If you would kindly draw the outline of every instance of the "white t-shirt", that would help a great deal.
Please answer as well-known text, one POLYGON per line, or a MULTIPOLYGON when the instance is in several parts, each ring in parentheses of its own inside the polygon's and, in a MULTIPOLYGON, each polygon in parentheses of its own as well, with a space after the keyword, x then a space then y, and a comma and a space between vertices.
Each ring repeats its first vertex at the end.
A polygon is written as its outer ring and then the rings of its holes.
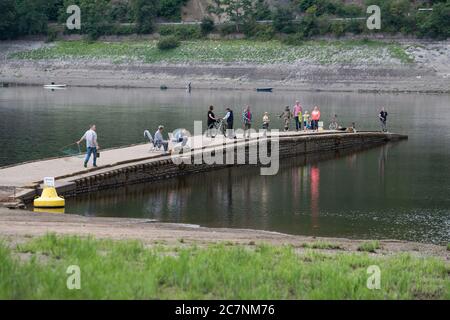
POLYGON ((231 115, 231 113, 232 112, 228 111, 223 119, 223 120, 227 120, 231 115))
POLYGON ((81 140, 85 139, 86 141, 86 146, 87 148, 92 147, 97 147, 97 135, 95 131, 91 129, 87 130, 81 139, 81 140))
POLYGON ((158 142, 159 143, 164 141, 162 133, 158 130, 158 132, 157 130, 154 137, 155 142, 158 142))

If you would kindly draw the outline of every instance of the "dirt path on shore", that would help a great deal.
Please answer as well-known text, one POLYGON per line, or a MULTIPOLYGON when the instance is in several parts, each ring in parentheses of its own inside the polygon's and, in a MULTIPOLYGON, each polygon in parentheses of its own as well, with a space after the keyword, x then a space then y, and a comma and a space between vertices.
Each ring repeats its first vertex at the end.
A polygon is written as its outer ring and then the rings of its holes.
POLYGON ((277 90, 316 91, 365 91, 388 92, 450 92, 450 42, 413 44, 406 51, 416 62, 409 64, 394 64, 388 61, 377 65, 346 64, 317 64, 300 60, 294 63, 262 64, 214 63, 186 63, 182 64, 129 62, 122 64, 92 59, 22 60, 8 58, 11 53, 20 51, 29 50, 52 45, 37 41, 13 41, 11 42, 0 42, 0 82, 11 84, 34 85, 41 85, 52 82, 65 83, 71 86, 132 87, 158 88, 163 85, 172 88, 185 88, 188 82, 192 82, 192 88, 253 90, 258 87, 271 87, 277 90))
MULTIPOLYGON (((312 244, 320 241, 338 245, 340 249, 327 249, 323 251, 338 252, 358 252, 358 247, 366 241, 335 238, 321 238, 290 235, 274 232, 244 229, 208 228, 192 225, 168 223, 161 223, 153 220, 139 219, 115 218, 86 217, 68 214, 35 213, 21 210, 12 210, 0 208, 0 238, 5 238, 14 243, 23 241, 27 238, 45 235, 47 233, 55 233, 61 235, 73 235, 86 236, 91 235, 97 238, 108 238, 117 240, 132 239, 140 240, 149 245, 161 244, 170 245, 187 245, 191 244, 202 245, 222 242, 230 245, 234 244, 253 245, 263 243, 275 245, 291 245, 301 250, 308 244, 312 244)), ((435 256, 449 261, 450 253, 444 246, 393 240, 382 240, 380 249, 376 253, 381 255, 406 252, 421 256, 435 256)))

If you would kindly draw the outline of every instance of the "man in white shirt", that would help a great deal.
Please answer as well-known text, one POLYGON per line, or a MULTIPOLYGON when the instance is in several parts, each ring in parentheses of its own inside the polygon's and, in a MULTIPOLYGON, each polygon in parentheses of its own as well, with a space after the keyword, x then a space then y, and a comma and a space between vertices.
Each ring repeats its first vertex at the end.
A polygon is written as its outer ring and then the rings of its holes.
POLYGON ((227 126, 227 135, 230 139, 231 138, 237 139, 236 135, 235 135, 233 127, 234 123, 234 114, 231 108, 226 108, 227 113, 223 119, 226 122, 227 126))
POLYGON ((86 146, 87 150, 85 159, 84 163, 84 167, 87 168, 87 164, 90 158, 91 154, 93 155, 93 167, 97 167, 96 163, 97 155, 97 151, 99 147, 97 140, 96 127, 94 123, 93 125, 91 125, 89 130, 87 130, 83 136, 75 143, 79 144, 84 140, 86 140, 86 146))
POLYGON ((154 145, 158 147, 163 146, 165 152, 169 151, 168 150, 168 141, 164 140, 163 138, 163 134, 164 126, 160 125, 154 136, 154 145))

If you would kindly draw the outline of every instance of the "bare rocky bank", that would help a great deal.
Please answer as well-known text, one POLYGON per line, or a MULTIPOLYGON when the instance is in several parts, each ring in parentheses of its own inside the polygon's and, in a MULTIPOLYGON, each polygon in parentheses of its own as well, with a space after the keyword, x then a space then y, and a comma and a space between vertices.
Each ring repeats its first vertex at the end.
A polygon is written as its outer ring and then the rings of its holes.
POLYGON ((11 59, 10 54, 14 52, 34 49, 52 45, 39 41, 8 41, 0 43, 0 82, 10 85, 40 85, 52 82, 64 83, 73 86, 128 87, 158 88, 163 85, 172 88, 185 88, 188 82, 192 82, 192 88, 227 89, 254 89, 258 87, 270 87, 280 90, 366 91, 411 92, 446 93, 450 92, 450 42, 415 42, 406 51, 413 61, 412 63, 393 63, 379 58, 380 62, 367 64, 359 62, 341 64, 343 63, 315 64, 305 60, 299 60, 294 63, 260 64, 218 63, 186 63, 182 64, 164 63, 144 63, 136 61, 117 63, 92 59, 46 60, 35 60, 11 59))

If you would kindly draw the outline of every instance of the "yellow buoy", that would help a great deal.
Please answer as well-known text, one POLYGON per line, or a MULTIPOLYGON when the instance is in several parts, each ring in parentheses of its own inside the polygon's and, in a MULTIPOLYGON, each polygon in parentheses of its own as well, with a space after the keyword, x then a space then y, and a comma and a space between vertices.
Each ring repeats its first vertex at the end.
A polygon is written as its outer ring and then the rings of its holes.
POLYGON ((56 191, 55 187, 49 187, 45 186, 42 193, 40 197, 36 198, 34 201, 34 207, 39 208, 61 208, 65 206, 65 199, 61 197, 59 197, 56 191))
POLYGON ((59 214, 63 214, 65 213, 65 209, 64 207, 58 208, 42 208, 34 207, 33 210, 33 212, 38 213, 48 213, 59 214))

